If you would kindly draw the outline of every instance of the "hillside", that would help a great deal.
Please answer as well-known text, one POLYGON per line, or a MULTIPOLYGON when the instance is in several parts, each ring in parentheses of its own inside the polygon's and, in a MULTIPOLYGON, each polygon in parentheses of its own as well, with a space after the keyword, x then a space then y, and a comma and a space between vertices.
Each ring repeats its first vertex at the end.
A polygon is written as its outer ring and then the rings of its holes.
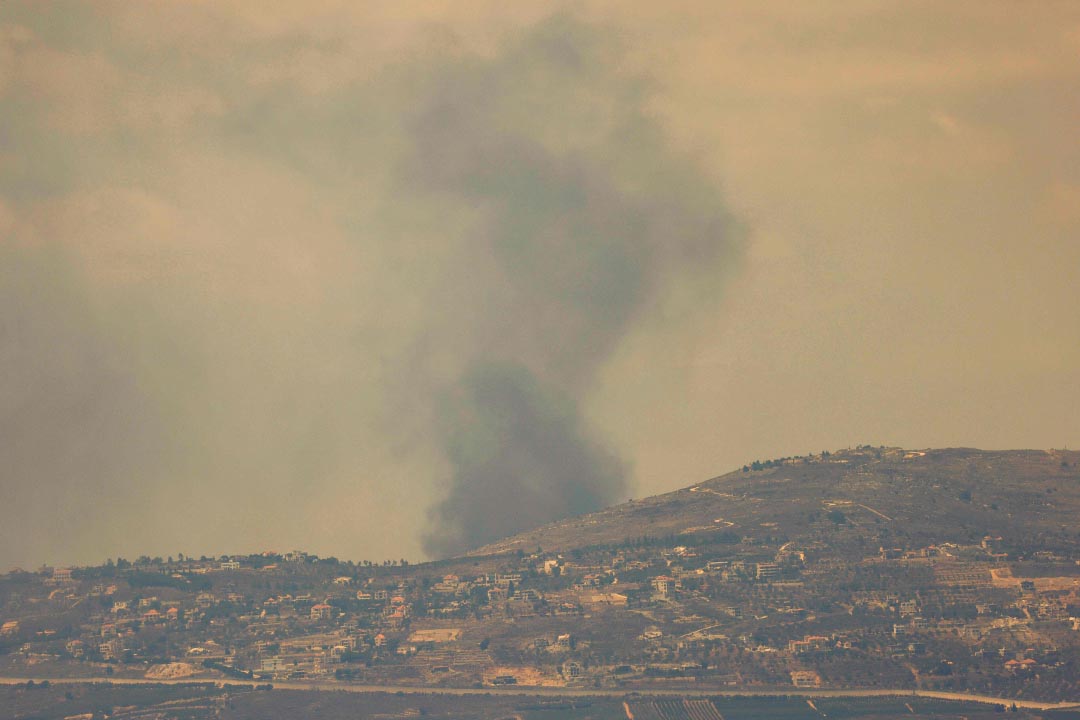
POLYGON ((907 451, 901 448, 862 448, 756 464, 762 469, 743 468, 684 489, 557 522, 478 549, 469 554, 479 556, 519 550, 561 550, 619 542, 642 536, 660 537, 691 533, 734 532, 744 537, 826 541, 838 553, 855 537, 877 537, 890 544, 914 547, 943 542, 966 543, 989 535, 1049 550, 1076 548, 1080 538, 1080 452, 1027 450, 990 452, 971 449, 907 451), (841 512, 850 531, 837 537, 828 513, 841 512))
POLYGON ((298 552, 216 557, 122 560, 87 568, 49 568, 0 576, 0 677, 119 679, 140 683, 231 681, 319 686, 482 690, 525 685, 537 692, 652 692, 951 693, 1013 700, 1080 701, 1080 453, 1057 451, 906 450, 863 447, 815 456, 758 462, 685 489, 548 525, 456 558, 421 564, 339 560, 298 552))

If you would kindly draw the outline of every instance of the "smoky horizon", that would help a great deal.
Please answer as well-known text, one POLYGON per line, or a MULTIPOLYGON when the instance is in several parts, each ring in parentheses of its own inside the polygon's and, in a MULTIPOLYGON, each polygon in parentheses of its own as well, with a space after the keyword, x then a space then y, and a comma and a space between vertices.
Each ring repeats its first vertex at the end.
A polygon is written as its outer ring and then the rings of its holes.
POLYGON ((1080 94, 1080 10, 1059 4, 1029 8, 1022 28, 1008 3, 791 7, 683 2, 671 13, 645 3, 415 3, 395 8, 322 0, 301 8, 293 3, 45 4, 16 0, 0 11, 0 569, 101 563, 105 558, 305 551, 355 560, 444 558, 553 521, 702 482, 752 461, 856 446, 1046 448, 1077 444, 1080 154, 1074 113, 1080 94))

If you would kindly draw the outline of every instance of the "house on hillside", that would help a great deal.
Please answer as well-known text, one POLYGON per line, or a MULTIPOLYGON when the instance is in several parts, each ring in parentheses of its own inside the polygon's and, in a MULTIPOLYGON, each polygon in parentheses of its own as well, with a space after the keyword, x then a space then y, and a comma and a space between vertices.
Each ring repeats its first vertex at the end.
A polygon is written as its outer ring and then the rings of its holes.
POLYGON ((760 581, 771 581, 779 577, 780 571, 779 567, 776 563, 770 562, 763 562, 756 565, 756 579, 760 581))
POLYGON ((674 594, 676 587, 676 583, 675 579, 669 576, 658 576, 652 579, 652 585, 655 591, 655 594, 661 597, 666 598, 674 594))
POLYGON ((454 594, 457 590, 460 583, 460 579, 459 576, 452 574, 446 574, 440 582, 432 586, 432 591, 441 594, 454 594))
POLYGON ((577 660, 567 660, 562 664, 561 671, 562 674, 565 679, 570 680, 576 679, 581 677, 584 671, 583 667, 577 660))
POLYGON ((822 682, 818 673, 814 671, 804 670, 797 670, 790 673, 792 682, 795 687, 804 688, 816 688, 821 686, 822 682))
POLYGON ((1035 660, 1028 658, 1014 659, 1004 662, 1004 669, 1012 674, 1025 674, 1031 672, 1037 664, 1035 660))
POLYGON ((105 661, 119 659, 124 652, 124 648, 122 640, 118 638, 113 639, 100 643, 98 647, 99 653, 105 661))

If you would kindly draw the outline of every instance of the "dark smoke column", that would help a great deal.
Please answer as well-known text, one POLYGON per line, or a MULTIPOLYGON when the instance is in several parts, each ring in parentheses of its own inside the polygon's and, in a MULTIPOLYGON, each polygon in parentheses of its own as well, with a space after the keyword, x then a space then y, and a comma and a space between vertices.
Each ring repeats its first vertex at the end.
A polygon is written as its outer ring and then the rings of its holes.
POLYGON ((431 511, 433 528, 424 543, 434 556, 452 554, 568 515, 596 510, 618 499, 627 489, 622 464, 587 431, 579 410, 600 369, 645 307, 669 284, 691 276, 724 276, 735 249, 733 224, 714 186, 687 158, 670 150, 656 124, 645 114, 641 80, 614 72, 618 56, 595 29, 560 16, 540 26, 490 60, 463 60, 435 76, 412 124, 416 153, 410 173, 414 183, 443 202, 458 204, 480 218, 461 246, 464 272, 450 278, 439 299, 443 330, 464 345, 461 377, 441 392, 436 424, 445 454, 453 469, 445 499, 431 511))
POLYGON ((455 469, 450 494, 433 512, 437 530, 426 539, 431 550, 449 552, 470 548, 561 517, 602 507, 625 490, 624 472, 618 460, 587 439, 575 404, 551 387, 544 387, 525 367, 509 365, 486 365, 472 368, 456 390, 446 431, 446 454, 455 469))

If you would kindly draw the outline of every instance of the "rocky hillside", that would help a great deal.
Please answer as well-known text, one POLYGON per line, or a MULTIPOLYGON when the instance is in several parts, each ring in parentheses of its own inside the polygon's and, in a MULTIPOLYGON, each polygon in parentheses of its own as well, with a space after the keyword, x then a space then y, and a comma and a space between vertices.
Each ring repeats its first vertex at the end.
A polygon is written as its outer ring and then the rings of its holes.
POLYGON ((804 544, 820 538, 828 529, 829 547, 842 553, 849 545, 879 540, 882 544, 913 548, 941 542, 970 543, 989 535, 1031 549, 1067 551, 1080 545, 1080 452, 1023 450, 990 452, 972 449, 912 450, 864 446, 856 449, 755 463, 688 488, 561 521, 475 550, 473 556, 513 551, 560 550, 615 543, 643 536, 659 537, 697 533, 733 533, 754 539, 779 538, 804 544))

